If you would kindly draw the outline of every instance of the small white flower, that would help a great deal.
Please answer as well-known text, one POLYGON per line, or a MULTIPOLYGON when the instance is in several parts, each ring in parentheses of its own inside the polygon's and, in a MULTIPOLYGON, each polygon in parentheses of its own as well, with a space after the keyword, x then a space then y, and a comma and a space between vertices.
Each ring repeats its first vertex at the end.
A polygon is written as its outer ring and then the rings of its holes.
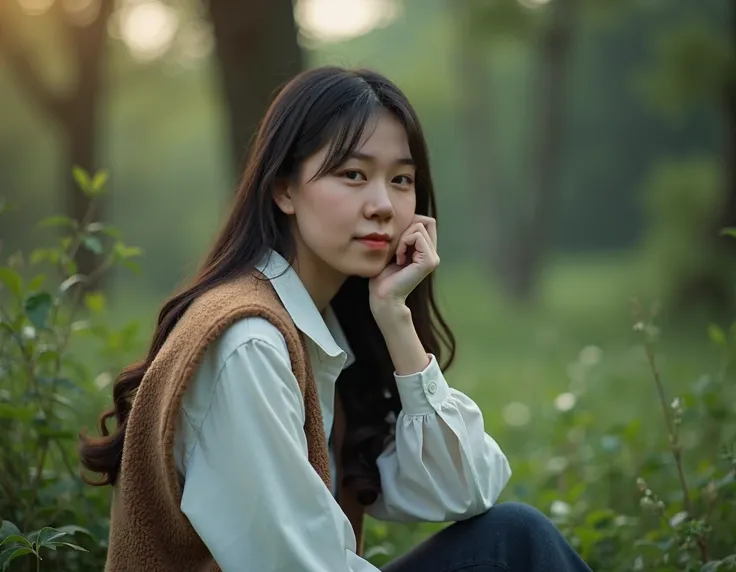
POLYGON ((91 325, 88 320, 79 320, 71 323, 71 329, 73 332, 77 332, 89 330, 91 325))
POLYGON ((676 415, 682 415, 683 411, 683 405, 681 399, 678 397, 673 400, 671 404, 671 408, 676 415))
POLYGON ((624 526, 629 524, 629 523, 633 521, 628 517, 624 515, 618 515, 614 518, 614 522, 615 526, 619 527, 624 526))
POLYGON ((633 330, 636 331, 644 331, 645 325, 644 323, 640 321, 635 324, 634 323, 633 330))
POLYGON ((687 518, 688 514, 687 512, 681 511, 672 516, 670 520, 670 524, 674 529, 681 524, 687 518))
POLYGON ((556 517, 563 517, 567 516, 571 512, 571 508, 569 504, 561 500, 557 500, 552 503, 550 510, 551 514, 556 517))
POLYGON ((561 456, 557 456, 549 459, 546 466, 547 471, 554 474, 562 472, 568 465, 568 461, 567 458, 561 456))
POLYGON ((603 351, 600 347, 592 345, 584 347, 580 352, 579 359, 580 363, 586 366, 593 366, 599 363, 602 357, 603 351))
POLYGON ((555 408, 559 411, 564 412, 570 411, 575 405, 577 400, 576 396, 572 393, 566 392, 557 396, 554 401, 555 408))
POLYGON ((526 404, 519 402, 511 402, 505 406, 502 412, 502 417, 506 423, 512 426, 523 426, 529 423, 531 416, 530 409, 526 404))
POLYGON ((109 386, 112 381, 112 375, 108 372, 102 372, 95 378, 94 382, 96 387, 100 390, 104 389, 109 386))
POLYGON ((21 333, 22 337, 29 340, 35 338, 36 332, 35 328, 31 326, 24 326, 21 331, 21 333))

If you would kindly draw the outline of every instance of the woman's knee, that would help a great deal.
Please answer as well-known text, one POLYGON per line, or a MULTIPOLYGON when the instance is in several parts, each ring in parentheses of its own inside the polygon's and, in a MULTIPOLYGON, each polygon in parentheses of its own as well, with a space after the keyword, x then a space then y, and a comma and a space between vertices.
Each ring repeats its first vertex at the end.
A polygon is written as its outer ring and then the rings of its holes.
POLYGON ((484 513, 472 519, 476 521, 472 528, 474 539, 484 539, 483 546, 492 547, 494 556, 509 564, 508 568, 514 570, 562 570, 591 572, 588 566, 582 561, 549 518, 536 508, 520 502, 506 502, 494 506, 484 513))
POLYGON ((534 537, 554 535, 560 535, 553 523, 539 510, 529 505, 519 502, 505 502, 492 506, 488 511, 476 517, 482 522, 482 526, 487 527, 491 532, 502 531, 515 537, 534 537))

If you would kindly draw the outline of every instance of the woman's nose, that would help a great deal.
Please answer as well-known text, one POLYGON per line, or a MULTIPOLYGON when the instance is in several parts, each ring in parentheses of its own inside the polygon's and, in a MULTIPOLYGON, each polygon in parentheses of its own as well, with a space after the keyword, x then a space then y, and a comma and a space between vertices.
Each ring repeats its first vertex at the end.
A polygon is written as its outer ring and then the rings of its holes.
POLYGON ((394 209, 388 189, 385 184, 376 184, 369 194, 366 203, 366 214, 368 218, 388 218, 394 215, 394 209))

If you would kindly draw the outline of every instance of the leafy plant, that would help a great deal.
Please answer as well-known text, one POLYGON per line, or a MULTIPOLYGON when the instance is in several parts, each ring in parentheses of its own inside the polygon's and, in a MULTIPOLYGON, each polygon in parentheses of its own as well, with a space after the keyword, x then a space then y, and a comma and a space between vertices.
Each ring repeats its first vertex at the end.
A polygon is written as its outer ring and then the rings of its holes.
POLYGON ((42 220, 38 227, 60 230, 60 235, 50 247, 34 250, 26 260, 22 253, 13 253, 0 268, 0 433, 0 459, 3 469, 0 473, 0 514, 4 520, 0 540, 3 544, 4 567, 23 555, 35 555, 37 570, 42 560, 52 569, 99 570, 103 566, 108 523, 109 491, 88 488, 81 480, 75 451, 78 429, 87 418, 87 408, 98 408, 96 401, 100 386, 112 378, 107 368, 93 374, 96 355, 102 356, 107 367, 116 367, 136 343, 136 326, 127 326, 118 331, 108 326, 104 319, 104 295, 91 287, 113 266, 121 263, 134 268, 133 259, 141 251, 123 244, 116 230, 93 219, 98 197, 102 195, 107 176, 104 171, 91 176, 79 168, 73 173, 81 189, 90 200, 89 209, 80 222, 60 215, 42 220), (89 250, 100 260, 95 269, 87 275, 79 273, 75 259, 81 249, 89 250), (76 550, 71 554, 55 551, 60 547, 88 550, 92 553, 83 559, 76 550), (79 537, 80 546, 71 542, 71 536, 79 537))
POLYGON ((39 570, 43 559, 40 553, 42 548, 54 551, 58 548, 65 547, 75 550, 87 552, 85 548, 72 543, 60 540, 69 534, 69 530, 65 530, 46 527, 37 532, 32 534, 27 537, 22 535, 18 529, 11 523, 2 521, 0 528, 4 533, 10 533, 0 541, 0 565, 3 571, 7 570, 11 562, 17 558, 26 555, 32 555, 36 557, 36 569, 39 570))
MULTIPOLYGON (((723 420, 731 413, 723 406, 730 401, 725 396, 726 374, 733 358, 733 350, 736 346, 736 322, 731 326, 731 338, 716 325, 710 325, 710 340, 722 347, 723 357, 717 376, 701 378, 695 392, 669 401, 657 361, 657 345, 659 331, 654 322, 659 308, 653 308, 648 317, 644 316, 640 306, 634 310, 637 318, 634 329, 642 334, 644 347, 662 412, 675 474, 663 488, 669 494, 656 494, 644 478, 637 478, 637 486, 641 494, 641 506, 655 517, 644 539, 634 543, 637 548, 650 550, 649 564, 665 569, 710 571, 736 569, 735 531, 736 517, 736 458, 732 452, 735 441, 724 445, 724 453, 701 471, 695 488, 689 484, 684 460, 681 433, 686 406, 697 407, 699 400, 703 412, 723 420)), ((645 559, 643 553, 637 558, 645 559)))

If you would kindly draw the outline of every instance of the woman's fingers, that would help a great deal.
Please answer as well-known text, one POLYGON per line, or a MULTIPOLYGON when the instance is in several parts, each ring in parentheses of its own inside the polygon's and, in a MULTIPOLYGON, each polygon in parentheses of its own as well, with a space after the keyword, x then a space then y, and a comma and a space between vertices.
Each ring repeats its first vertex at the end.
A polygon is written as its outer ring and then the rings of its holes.
POLYGON ((427 254, 432 255, 436 253, 436 247, 429 231, 424 224, 420 223, 418 231, 424 238, 426 242, 427 254))
POLYGON ((434 220, 430 217, 421 217, 421 219, 414 223, 403 233, 396 251, 397 264, 402 265, 406 264, 406 252, 411 245, 416 247, 417 237, 415 236, 418 232, 424 239, 424 248, 420 250, 426 254, 426 255, 437 259, 437 265, 439 262, 439 258, 436 253, 436 225, 434 220))
POLYGON ((427 231, 430 239, 430 242, 436 250, 437 247, 437 227, 436 220, 432 217, 427 216, 423 215, 415 215, 415 220, 423 224, 427 231))
POLYGON ((414 245, 414 241, 409 239, 414 233, 418 232, 421 225, 419 222, 415 222, 406 229, 400 238, 396 253, 397 259, 397 264, 404 265, 406 261, 405 258, 408 247, 414 245))
POLYGON ((415 246, 415 252, 419 253, 420 260, 416 261, 421 265, 426 267, 430 272, 438 267, 440 260, 428 232, 424 227, 416 233, 417 237, 414 244, 415 246))
POLYGON ((409 247, 413 248, 412 260, 408 262, 415 263, 425 268, 430 272, 436 268, 439 264, 439 258, 431 243, 431 239, 426 229, 422 228, 415 231, 404 238, 401 242, 405 245, 400 256, 396 258, 399 265, 404 265, 406 261, 406 252, 409 247))

